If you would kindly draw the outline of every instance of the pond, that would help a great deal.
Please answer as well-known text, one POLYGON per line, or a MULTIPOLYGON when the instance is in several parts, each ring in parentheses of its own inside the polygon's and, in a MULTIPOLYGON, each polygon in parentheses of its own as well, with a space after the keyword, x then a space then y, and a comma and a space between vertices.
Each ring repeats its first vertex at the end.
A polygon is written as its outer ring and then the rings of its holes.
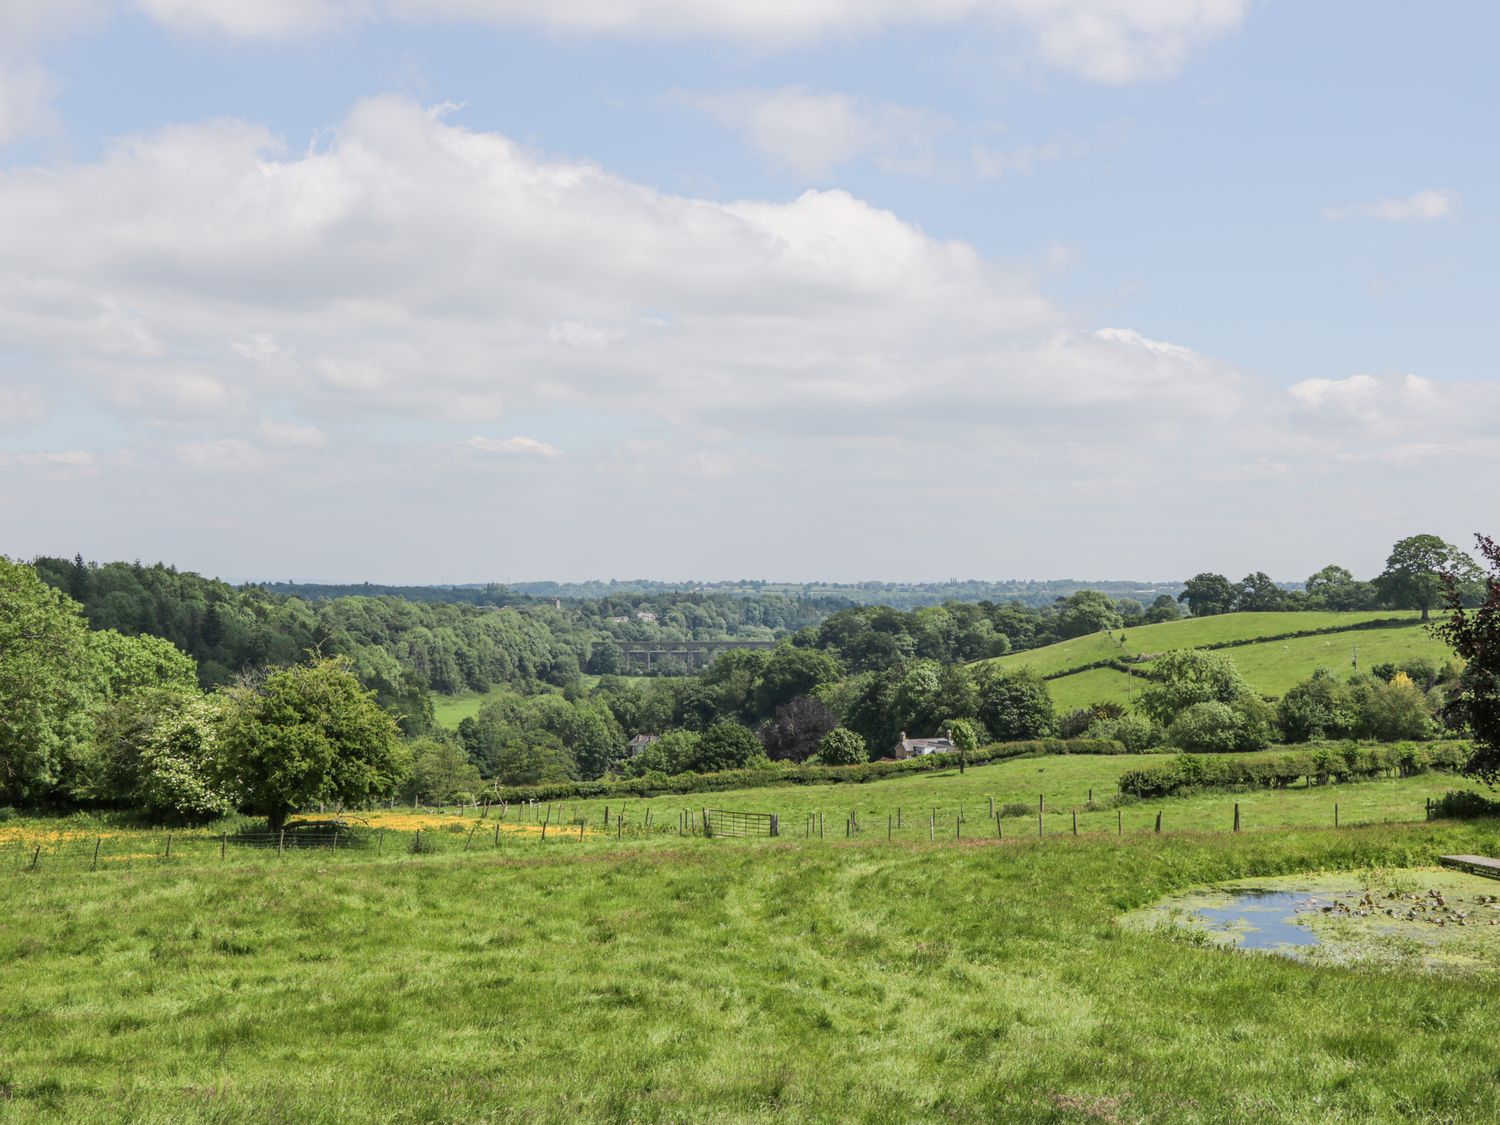
POLYGON ((1279 955, 1318 964, 1372 964, 1414 969, 1500 972, 1500 882, 1442 868, 1406 868, 1331 874, 1313 874, 1238 881, 1196 888, 1169 897, 1120 919, 1125 929, 1153 931, 1198 945, 1212 944, 1279 955))

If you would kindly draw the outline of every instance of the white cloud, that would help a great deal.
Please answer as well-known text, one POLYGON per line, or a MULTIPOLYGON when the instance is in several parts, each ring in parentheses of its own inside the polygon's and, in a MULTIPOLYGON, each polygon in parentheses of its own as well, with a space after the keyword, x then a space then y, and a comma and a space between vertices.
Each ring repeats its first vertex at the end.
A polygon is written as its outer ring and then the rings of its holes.
POLYGON ((135 0, 138 6, 159 23, 177 30, 192 33, 211 32, 246 38, 284 38, 320 32, 369 18, 376 14, 376 5, 359 0, 135 0))
POLYGON ((727 127, 738 131, 748 145, 775 163, 801 176, 825 176, 837 167, 859 157, 876 154, 901 164, 926 163, 935 137, 951 128, 951 123, 934 113, 872 102, 842 93, 817 93, 799 86, 768 90, 747 89, 725 94, 677 94, 676 100, 706 112, 727 127))
POLYGON ((964 24, 1024 36, 1046 63, 1097 81, 1116 82, 1156 77, 1175 71, 1196 47, 1235 30, 1243 19, 1250 0, 927 0, 919 5, 906 0, 524 0, 234 0, 136 0, 146 12, 166 26, 190 32, 212 31, 230 36, 279 38, 310 34, 372 18, 400 22, 464 21, 503 26, 532 26, 563 33, 598 35, 633 35, 665 38, 708 37, 751 43, 760 47, 801 44, 828 38, 854 36, 911 26, 964 24))
POLYGON ((551 445, 525 436, 516 436, 504 439, 489 438, 477 435, 462 443, 461 449, 466 452, 489 455, 508 456, 525 456, 549 458, 557 458, 563 456, 562 451, 551 445))
POLYGON ((327 444, 327 435, 317 427, 277 421, 269 419, 262 419, 258 426, 259 435, 265 443, 272 446, 307 449, 319 449, 327 444))
POLYGON ((9 64, 0 59, 0 145, 24 136, 52 132, 57 125, 52 109, 52 101, 57 89, 56 80, 40 66, 25 63, 9 64))
POLYGON ((1367 218, 1390 223, 1425 222, 1456 217, 1462 200, 1457 192, 1444 189, 1425 189, 1405 198, 1390 198, 1368 203, 1359 203, 1336 207, 1325 208, 1322 213, 1325 218, 1335 221, 1351 218, 1367 218))
MULTIPOLYGON (((1193 531, 1273 564, 1250 534, 1263 503, 1285 524, 1331 511, 1380 531, 1392 512, 1476 511, 1500 421, 1494 390, 1405 376, 1310 380, 1288 390, 1182 344, 1081 322, 1036 291, 1032 268, 1010 268, 838 190, 728 204, 661 193, 582 161, 548 159, 496 134, 471 131, 401 99, 359 103, 321 148, 292 153, 260 128, 222 121, 124 140, 95 162, 0 174, 0 356, 23 357, 27 384, 111 410, 144 452, 128 463, 98 449, 88 490, 36 476, 60 464, 14 453, 0 460, 0 500, 6 524, 38 537, 15 550, 74 549, 77 526, 96 528, 122 557, 166 555, 239 574, 276 573, 277 543, 297 542, 335 576, 354 557, 402 559, 400 574, 438 579, 417 545, 379 539, 391 509, 450 519, 486 510, 498 526, 568 526, 513 558, 509 539, 484 532, 452 576, 564 572, 573 558, 599 559, 583 533, 653 544, 629 568, 666 573, 776 572, 788 566, 771 525, 799 544, 798 574, 847 574, 853 558, 880 558, 893 526, 934 535, 962 525, 975 573, 1036 573, 1082 527, 1116 553, 1098 571, 1160 573, 1139 561, 1158 513, 1194 512, 1193 531), (226 512, 216 561, 184 513, 226 512), (523 435, 545 413, 548 431, 587 434, 577 453, 523 435), (484 457, 482 474, 454 464, 484 457)), ((30 402, 11 363, 0 371, 0 405, 30 402)), ((870 574, 930 573, 915 562, 871 565, 870 574)))

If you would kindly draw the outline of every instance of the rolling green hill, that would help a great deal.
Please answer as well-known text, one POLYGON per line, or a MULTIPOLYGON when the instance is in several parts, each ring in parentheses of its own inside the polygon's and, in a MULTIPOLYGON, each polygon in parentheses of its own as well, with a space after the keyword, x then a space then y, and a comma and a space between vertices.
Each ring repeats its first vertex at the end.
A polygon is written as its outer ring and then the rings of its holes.
POLYGON ((1378 663, 1399 663, 1420 657, 1441 663, 1453 657, 1446 645, 1431 636, 1415 612, 1375 611, 1369 612, 1245 613, 1190 619, 1077 638, 1045 647, 999 658, 994 662, 1007 669, 1030 668, 1046 678, 1056 706, 1062 711, 1104 701, 1127 703, 1145 682, 1113 667, 1096 667, 1102 660, 1139 660, 1138 668, 1149 670, 1150 658, 1173 649, 1222 646, 1248 681, 1262 694, 1277 697, 1321 666, 1341 675, 1378 663))

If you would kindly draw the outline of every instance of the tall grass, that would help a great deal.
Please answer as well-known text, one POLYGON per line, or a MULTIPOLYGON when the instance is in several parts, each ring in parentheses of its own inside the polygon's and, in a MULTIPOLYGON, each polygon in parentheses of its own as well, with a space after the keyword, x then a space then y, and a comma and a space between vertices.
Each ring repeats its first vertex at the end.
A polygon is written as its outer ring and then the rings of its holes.
POLYGON ((1056 1121, 1491 1121, 1500 1116, 1491 1027, 1500 987, 1493 976, 1464 979, 1321 968, 1185 945, 1116 928, 1116 915, 1196 882, 1315 869, 1411 865, 1453 851, 1494 853, 1500 837, 1493 823, 1209 836, 1148 836, 954 845, 685 840, 664 847, 506 857, 434 856, 403 862, 268 862, 225 870, 131 870, 74 878, 0 877, 1 1121, 1056 1121))

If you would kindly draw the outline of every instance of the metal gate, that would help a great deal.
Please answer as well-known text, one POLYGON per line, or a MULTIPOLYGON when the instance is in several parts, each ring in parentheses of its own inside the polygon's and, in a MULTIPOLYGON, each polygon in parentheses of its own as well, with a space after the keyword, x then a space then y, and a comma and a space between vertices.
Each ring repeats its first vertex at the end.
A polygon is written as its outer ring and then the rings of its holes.
POLYGON ((717 810, 705 810, 705 834, 709 836, 744 837, 779 837, 779 819, 776 814, 717 810))

